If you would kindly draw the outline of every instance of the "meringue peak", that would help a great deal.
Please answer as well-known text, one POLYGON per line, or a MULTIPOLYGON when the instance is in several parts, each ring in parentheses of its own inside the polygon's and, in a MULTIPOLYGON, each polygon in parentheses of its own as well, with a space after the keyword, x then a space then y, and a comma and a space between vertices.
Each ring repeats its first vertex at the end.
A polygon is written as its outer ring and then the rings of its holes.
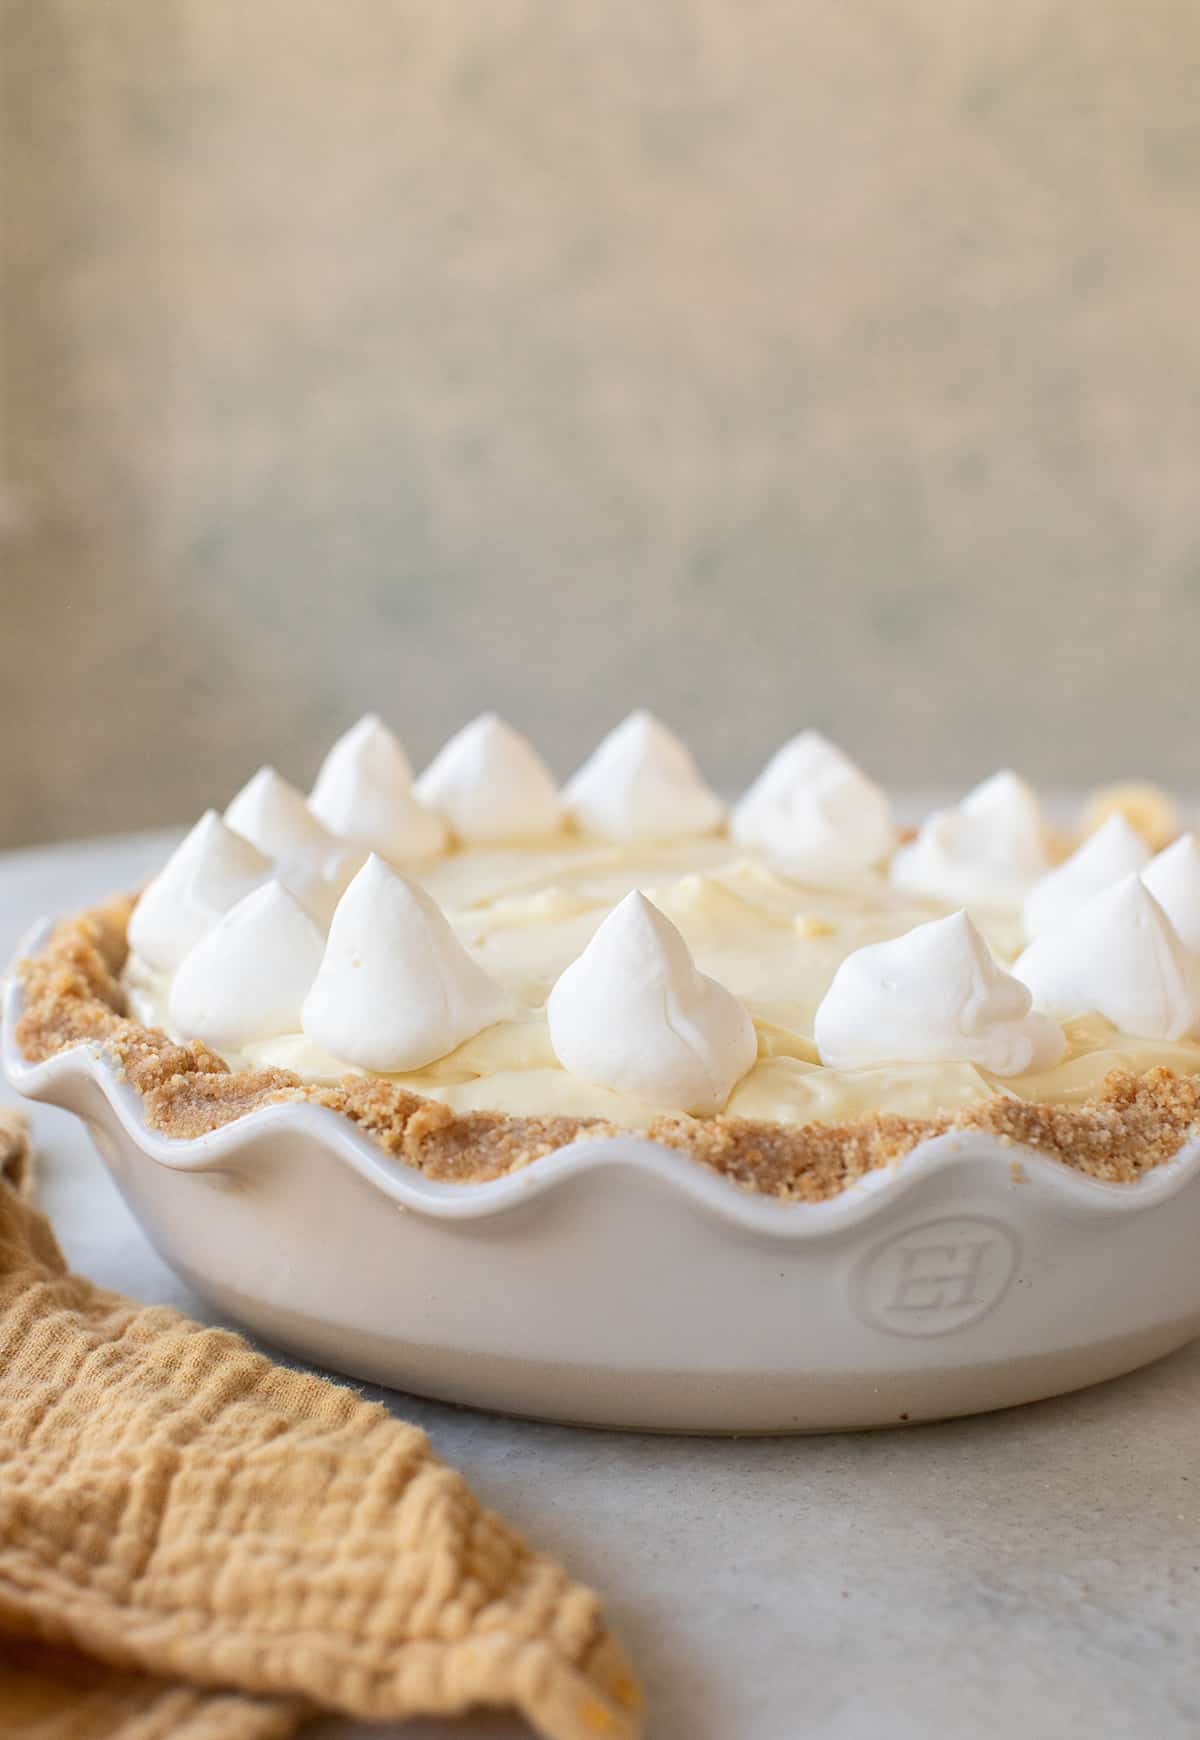
POLYGON ((721 1110, 738 1080, 754 1065, 758 1037, 746 1009, 730 991, 698 970, 681 932, 643 894, 634 890, 609 913, 579 957, 559 976, 546 1005, 551 1044, 562 1066, 581 1079, 650 1103, 704 1116, 721 1110))
POLYGON ((352 772, 384 788, 408 789, 414 781, 413 767, 401 742, 377 714, 368 712, 335 741, 324 758, 308 803, 319 816, 314 800, 336 797, 348 773, 352 772))
POLYGON ((1031 889, 1024 903, 1023 916, 1026 935, 1033 938, 1070 920, 1086 901, 1147 865, 1151 855, 1145 841, 1120 812, 1114 812, 1066 860, 1046 873, 1031 889))
POLYGON ((302 1011, 303 1032, 333 1056, 375 1072, 401 1072, 419 1068, 447 1054, 475 1034, 516 1012, 515 999, 489 976, 459 941, 440 908, 424 890, 373 853, 348 887, 334 913, 323 959, 302 1011))
POLYGON ((914 927, 899 937, 862 947, 843 960, 815 1016, 814 1034, 822 1062, 835 1069, 857 1069, 892 1063, 964 1061, 1003 1077, 1054 1067, 1062 1059, 1067 1045, 1060 1027, 1032 1009, 1029 990, 995 961, 984 939, 964 910, 914 927))
POLYGON ((1188 831, 1157 854, 1142 871, 1142 881, 1162 907, 1186 948, 1200 953, 1200 844, 1195 833, 1188 831))
POLYGON ((376 714, 368 714, 333 744, 321 766, 307 806, 331 833, 401 864, 436 856, 446 846, 446 830, 440 818, 419 802, 413 789, 412 767, 400 742, 376 714))
POLYGON ((725 808, 704 781, 689 750, 679 738, 647 710, 635 710, 603 739, 566 785, 564 795, 576 826, 583 832, 618 841, 645 841, 711 833, 720 826, 725 808))
POLYGON ((1037 1006, 1061 1018, 1094 1012, 1103 1016, 1123 1033, 1145 1038, 1175 1041, 1200 1033, 1200 958, 1187 950, 1162 907, 1138 874, 1130 874, 1115 886, 1096 895, 1066 924, 1035 939, 1015 962, 1012 972, 1030 988, 1037 1006))
POLYGON ((820 877, 865 869, 884 860, 894 846, 895 832, 887 796, 840 749, 815 730, 806 730, 785 743, 774 755, 732 811, 731 836, 742 845, 761 848, 771 860, 793 874, 820 877))
POLYGON ((238 792, 225 810, 225 823, 273 859, 277 878, 306 905, 320 923, 325 923, 345 886, 362 862, 362 849, 335 837, 310 810, 303 794, 272 767, 264 766, 238 792))
POLYGON ((459 841, 465 844, 492 844, 539 838, 558 832, 562 823, 562 806, 555 780, 530 742, 494 713, 486 711, 449 739, 415 784, 419 801, 442 815, 459 841))
POLYGON ((952 901, 972 909, 1019 910, 1031 887, 1050 867, 1045 828, 1037 798, 1031 787, 1011 770, 1001 770, 971 790, 957 808, 937 810, 926 819, 914 841, 897 851, 891 865, 891 881, 907 893, 952 901))
POLYGON ((173 972, 196 943, 235 905, 271 875, 271 859, 227 826, 215 810, 206 811, 142 893, 129 921, 128 936, 131 952, 157 972, 173 972))
POLYGON ((172 1026, 185 1037, 202 1040, 220 1050, 239 1051, 251 1043, 299 1030, 301 1005, 321 962, 323 939, 317 924, 293 894, 273 878, 241 900, 194 946, 182 963, 170 988, 169 1009, 172 1026))
POLYGON ((961 801, 960 806, 964 813, 975 815, 993 815, 1005 817, 1011 824, 1025 827, 1032 833, 1040 833, 1042 822, 1037 796, 1030 784, 1013 770, 1006 767, 987 777, 970 790, 961 801))
POLYGON ((328 845, 331 836, 309 808, 303 794, 269 765, 259 769, 231 800, 225 812, 225 823, 275 859, 298 847, 310 847, 319 851, 328 845))

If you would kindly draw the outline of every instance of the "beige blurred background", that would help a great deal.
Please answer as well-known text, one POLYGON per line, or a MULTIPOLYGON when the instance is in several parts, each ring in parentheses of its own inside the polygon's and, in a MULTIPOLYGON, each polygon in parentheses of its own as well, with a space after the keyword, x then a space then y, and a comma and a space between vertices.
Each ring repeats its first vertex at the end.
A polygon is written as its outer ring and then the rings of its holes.
POLYGON ((3 0, 4 416, 0 724, 0 844, 189 818, 267 759, 306 779, 330 735, 369 706, 387 714, 420 760, 473 711, 494 705, 534 734, 564 773, 629 705, 646 700, 686 733, 715 780, 734 787, 795 727, 820 723, 884 778, 914 786, 969 779, 1005 760, 1054 785, 1143 769, 1200 790, 1200 9, 1193 0, 761 0, 422 0, 389 6, 358 0, 3 0))

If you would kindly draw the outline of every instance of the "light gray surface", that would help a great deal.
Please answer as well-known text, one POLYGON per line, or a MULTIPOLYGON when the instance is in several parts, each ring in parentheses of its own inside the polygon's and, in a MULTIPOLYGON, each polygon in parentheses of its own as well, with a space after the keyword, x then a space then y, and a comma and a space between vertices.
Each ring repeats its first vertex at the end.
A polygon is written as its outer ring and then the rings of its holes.
MULTIPOLYGON (((463 1469, 482 1497, 606 1594, 610 1614, 644 1674, 650 1698, 649 1740, 1020 1740, 1123 1740, 1134 1733, 1189 1740, 1200 1731, 1200 1459, 1200 1342, 1144 1372, 1079 1395, 1002 1414, 902 1432, 792 1440, 714 1441, 607 1435, 513 1422, 401 1396, 383 1398, 428 1430, 439 1453, 463 1469)), ((72 1262, 105 1283, 206 1314, 147 1248, 74 1120, 37 1108, 44 1198, 72 1262)), ((0 943, 6 956, 31 919, 131 883, 156 859, 160 843, 141 840, 0 857, 0 943)), ((408 1726, 411 1739, 516 1740, 515 1724, 491 1718, 477 1723, 408 1726)), ((330 1724, 321 1740, 341 1740, 350 1730, 330 1724)))
POLYGON ((827 727, 889 783, 965 782, 1008 760, 1042 783, 1140 772, 1190 779, 1200 719, 1194 649, 1200 620, 1199 9, 1194 0, 842 1, 592 0, 253 0, 2 0, 4 454, 0 522, 4 625, 0 843, 171 820, 229 792, 268 757, 307 774, 331 734, 369 705, 388 712, 421 758, 483 704, 512 713, 564 773, 626 708, 649 700, 690 737, 714 780, 736 787, 800 724, 827 727))

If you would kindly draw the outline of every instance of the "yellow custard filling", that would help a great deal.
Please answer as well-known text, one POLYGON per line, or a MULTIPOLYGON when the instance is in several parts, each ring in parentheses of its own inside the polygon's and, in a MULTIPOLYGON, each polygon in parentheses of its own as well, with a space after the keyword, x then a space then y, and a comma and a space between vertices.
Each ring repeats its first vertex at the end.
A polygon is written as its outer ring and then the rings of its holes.
MULTIPOLYGON (((787 1124, 842 1123, 882 1111, 920 1118, 1001 1093, 1041 1103, 1070 1105, 1091 1098, 1114 1067, 1141 1072, 1162 1063, 1181 1074, 1200 1073, 1200 1044, 1140 1040, 1121 1034, 1100 1017, 1084 1013, 1067 1024, 1068 1054, 1054 1070, 998 1079, 967 1063, 898 1063, 851 1071, 822 1067, 813 1040, 813 1017, 843 958, 866 944, 897 936, 948 908, 900 894, 882 877, 866 875, 831 890, 792 881, 721 836, 657 846, 625 847, 569 838, 552 844, 457 851, 416 873, 480 964, 513 991, 527 1013, 490 1027, 426 1068, 385 1078, 460 1111, 487 1110, 517 1115, 599 1117, 637 1128, 670 1108, 641 1102, 581 1080, 560 1067, 551 1047, 543 1007, 556 978, 579 955, 614 904, 635 888, 643 891, 681 930, 700 969, 734 992, 748 1008, 758 1035, 758 1061, 734 1088, 725 1112, 787 1124)), ((356 1071, 297 1033, 256 1044, 230 1063, 285 1067, 311 1081, 335 1081, 356 1071)), ((148 1024, 165 1028, 169 984, 132 959, 125 974, 132 1014, 148 1024)), ((975 915, 998 959, 1010 963, 1024 942, 1016 916, 975 915)))

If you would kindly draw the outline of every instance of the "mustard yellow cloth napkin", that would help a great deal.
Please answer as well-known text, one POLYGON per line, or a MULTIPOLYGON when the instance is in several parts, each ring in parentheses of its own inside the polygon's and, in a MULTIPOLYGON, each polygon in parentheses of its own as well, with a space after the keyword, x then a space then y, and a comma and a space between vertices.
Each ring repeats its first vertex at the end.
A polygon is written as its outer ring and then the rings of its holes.
POLYGON ((170 1309, 142 1306, 69 1273, 47 1221, 22 1198, 28 1151, 19 1119, 0 1114, 0 1412, 0 1732, 6 1740, 258 1740, 290 1734, 321 1709, 376 1720, 461 1713, 474 1706, 513 1706, 550 1740, 637 1740, 639 1691, 619 1647, 603 1624, 597 1597, 480 1507, 462 1478, 435 1458, 422 1432, 333 1383, 275 1366, 234 1334, 198 1326, 170 1309))

